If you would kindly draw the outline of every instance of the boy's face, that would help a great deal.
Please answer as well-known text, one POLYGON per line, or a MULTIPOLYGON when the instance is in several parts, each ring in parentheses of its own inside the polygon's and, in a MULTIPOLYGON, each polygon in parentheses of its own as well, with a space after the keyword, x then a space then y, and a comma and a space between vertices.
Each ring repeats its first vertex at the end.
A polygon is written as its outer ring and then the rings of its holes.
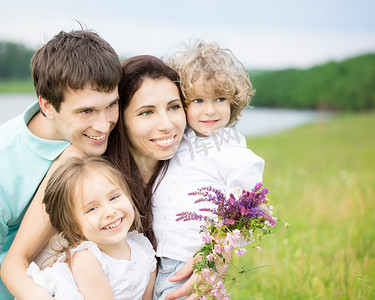
POLYGON ((229 121, 231 112, 230 103, 231 99, 224 95, 220 95, 215 92, 214 86, 215 86, 213 81, 206 82, 198 81, 194 85, 194 89, 192 94, 192 98, 188 99, 189 103, 186 113, 187 113, 187 120, 189 125, 195 132, 197 136, 209 136, 216 133, 227 125, 229 121))
POLYGON ((69 89, 64 96, 64 100, 61 105, 58 113, 52 106, 51 110, 55 124, 55 133, 53 138, 59 140, 67 140, 86 154, 99 156, 103 154, 107 148, 108 138, 118 119, 118 92, 117 88, 109 93, 95 91, 89 87, 85 87, 84 89, 75 91, 69 89))

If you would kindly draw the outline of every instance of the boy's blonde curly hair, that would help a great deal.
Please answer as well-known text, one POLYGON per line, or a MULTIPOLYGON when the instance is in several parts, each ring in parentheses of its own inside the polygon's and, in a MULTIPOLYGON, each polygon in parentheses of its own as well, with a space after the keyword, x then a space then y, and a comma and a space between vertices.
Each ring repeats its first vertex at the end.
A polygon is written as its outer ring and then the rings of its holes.
POLYGON ((186 50, 182 52, 177 52, 169 59, 168 63, 172 68, 176 70, 178 74, 183 95, 185 98, 184 105, 186 109, 192 100, 192 96, 194 89, 194 85, 197 81, 204 82, 213 80, 215 84, 214 90, 219 94, 223 94, 230 99, 230 104, 231 112, 229 121, 227 126, 234 124, 237 122, 242 110, 249 106, 251 97, 255 93, 247 73, 242 63, 238 61, 229 49, 221 49, 217 43, 207 43, 198 39, 191 46, 185 45, 186 50))

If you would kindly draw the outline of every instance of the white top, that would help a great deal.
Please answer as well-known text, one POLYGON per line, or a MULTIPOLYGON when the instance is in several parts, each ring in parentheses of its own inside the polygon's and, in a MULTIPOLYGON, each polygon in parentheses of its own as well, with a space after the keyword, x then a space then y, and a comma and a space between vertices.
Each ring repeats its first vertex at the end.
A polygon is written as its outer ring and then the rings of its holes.
MULTIPOLYGON (((147 238, 135 231, 128 233, 126 238, 131 250, 131 260, 117 260, 100 251, 95 243, 87 241, 82 243, 76 248, 71 250, 72 255, 77 251, 87 249, 98 259, 109 282, 112 288, 113 294, 116 300, 125 299, 129 300, 138 299, 142 299, 144 293, 150 278, 150 274, 155 270, 156 264, 155 253, 151 244, 147 238)), ((68 265, 64 262, 65 258, 65 253, 50 267, 40 270, 36 263, 31 263, 26 274, 33 278, 34 282, 40 285, 47 290, 57 300, 84 300, 83 296, 79 293, 78 288, 68 265)))
POLYGON ((154 193, 153 202, 153 210, 154 218, 153 227, 157 242, 156 256, 170 258, 182 261, 188 261, 203 244, 199 233, 201 222, 197 221, 176 221, 176 214, 185 211, 195 211, 200 214, 198 208, 208 207, 209 203, 205 202, 197 204, 193 202, 199 198, 187 194, 195 191, 199 188, 210 186, 220 190, 228 196, 237 188, 251 190, 257 183, 262 182, 262 176, 264 168, 264 160, 246 147, 246 139, 234 128, 224 128, 214 135, 209 137, 197 137, 191 127, 187 129, 177 152, 170 162, 167 172, 154 193))

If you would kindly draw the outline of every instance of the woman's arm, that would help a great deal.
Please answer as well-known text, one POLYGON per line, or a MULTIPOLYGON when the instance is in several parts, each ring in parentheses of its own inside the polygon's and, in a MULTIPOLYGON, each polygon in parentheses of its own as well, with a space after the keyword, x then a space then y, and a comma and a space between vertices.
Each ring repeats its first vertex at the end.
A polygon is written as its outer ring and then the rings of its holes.
POLYGON ((153 298, 153 291, 156 278, 156 270, 150 274, 150 278, 149 282, 147 286, 144 294, 142 300, 152 300, 153 298))
POLYGON ((90 251, 86 250, 82 250, 77 252, 73 255, 70 267, 74 278, 78 288, 85 300, 95 300, 99 299, 106 300, 114 300, 113 293, 109 282, 103 271, 102 267, 100 263, 96 257, 90 251))
POLYGON ((67 159, 73 156, 82 156, 81 152, 73 146, 69 146, 51 166, 44 179, 40 185, 33 200, 26 213, 16 236, 3 262, 1 269, 1 277, 10 292, 18 299, 52 299, 49 293, 40 286, 34 283, 30 276, 26 276, 26 271, 30 264, 45 245, 53 234, 53 230, 46 212, 42 203, 45 188, 50 177, 55 170, 67 159))

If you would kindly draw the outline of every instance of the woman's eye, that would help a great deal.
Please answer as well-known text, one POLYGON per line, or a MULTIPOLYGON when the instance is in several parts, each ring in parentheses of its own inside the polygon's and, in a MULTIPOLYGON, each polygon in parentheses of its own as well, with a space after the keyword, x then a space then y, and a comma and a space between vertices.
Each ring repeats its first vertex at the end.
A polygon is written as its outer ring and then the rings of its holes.
POLYGON ((143 116, 148 116, 152 114, 152 112, 150 111, 145 111, 139 114, 143 116))
POLYGON ((217 100, 218 102, 222 102, 226 100, 226 98, 222 97, 223 98, 218 98, 217 100))
POLYGON ((170 110, 175 111, 179 109, 180 107, 181 109, 181 105, 177 104, 172 106, 171 105, 170 110))
POLYGON ((191 102, 197 103, 201 103, 204 101, 201 99, 196 99, 191 102))

